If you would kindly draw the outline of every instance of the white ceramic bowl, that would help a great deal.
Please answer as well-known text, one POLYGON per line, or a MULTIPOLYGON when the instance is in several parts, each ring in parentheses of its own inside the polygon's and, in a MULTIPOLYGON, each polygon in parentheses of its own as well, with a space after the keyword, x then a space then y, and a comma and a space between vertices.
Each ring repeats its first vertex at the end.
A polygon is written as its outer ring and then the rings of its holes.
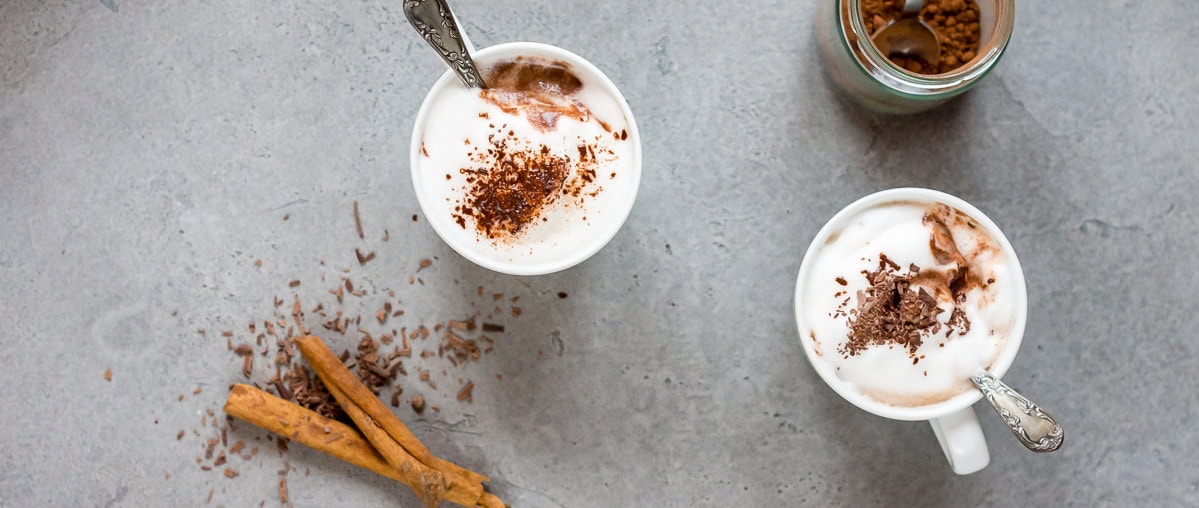
POLYGON ((620 143, 630 142, 628 156, 618 180, 613 180, 600 194, 603 199, 586 206, 596 206, 596 210, 587 210, 587 221, 565 235, 548 256, 533 257, 529 246, 522 252, 517 249, 502 249, 471 231, 466 232, 453 218, 453 204, 429 189, 436 185, 431 181, 459 168, 422 168, 422 144, 431 114, 432 104, 444 91, 465 86, 449 70, 432 86, 417 115, 411 141, 411 175, 421 209, 434 230, 455 251, 476 264, 498 272, 517 275, 538 275, 560 271, 581 263, 602 249, 617 233, 627 218, 635 201, 641 174, 641 153, 640 136, 631 110, 617 87, 595 66, 581 57, 558 47, 538 43, 516 42, 497 45, 474 52, 473 59, 482 70, 494 63, 520 56, 541 58, 567 63, 583 82, 585 87, 598 87, 618 104, 626 121, 627 140, 620 143))

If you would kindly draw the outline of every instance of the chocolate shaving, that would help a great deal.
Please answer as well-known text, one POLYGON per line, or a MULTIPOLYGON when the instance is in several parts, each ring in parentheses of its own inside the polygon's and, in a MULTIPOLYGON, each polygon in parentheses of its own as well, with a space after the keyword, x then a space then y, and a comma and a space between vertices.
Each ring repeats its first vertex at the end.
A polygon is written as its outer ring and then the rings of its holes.
POLYGON ((881 254, 878 268, 865 274, 870 287, 859 293, 857 313, 850 317, 848 339, 838 351, 847 356, 855 356, 867 347, 876 345, 895 344, 906 348, 913 357, 921 344, 925 335, 938 332, 940 324, 935 317, 943 310, 937 307, 935 298, 922 287, 913 287, 910 279, 912 274, 902 275, 895 273, 899 266, 881 254))
POLYGON ((456 397, 458 401, 473 402, 472 392, 474 387, 474 383, 472 381, 468 381, 458 393, 456 397))
POLYGON ((353 211, 356 229, 356 231, 360 239, 364 239, 364 234, 359 212, 359 206, 356 200, 353 203, 353 211))

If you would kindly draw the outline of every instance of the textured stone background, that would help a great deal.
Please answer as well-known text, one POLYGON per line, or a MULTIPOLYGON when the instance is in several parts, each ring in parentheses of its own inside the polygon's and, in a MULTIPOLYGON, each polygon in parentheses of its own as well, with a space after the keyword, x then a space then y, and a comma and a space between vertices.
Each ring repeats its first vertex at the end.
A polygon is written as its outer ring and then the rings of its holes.
MULTIPOLYGON (((455 381, 434 392, 405 377, 400 384, 445 406, 441 413, 397 411, 435 451, 493 476, 492 488, 515 506, 1021 505, 1032 503, 1199 505, 1197 377, 1199 181, 1194 168, 1199 86, 1186 51, 1199 41, 1199 20, 1188 3, 1020 2, 1015 39, 995 72, 971 93, 932 113, 899 119, 863 112, 833 91, 819 68, 812 35, 813 2, 771 1, 733 6, 727 2, 456 1, 457 14, 478 47, 517 39, 553 43, 588 57, 621 87, 638 117, 644 141, 644 178, 636 207, 619 236, 593 259, 564 273, 536 278, 505 277, 473 266, 448 249, 417 214, 407 166, 411 120, 442 65, 407 26, 397 2, 153 2, 0 2, 0 323, 0 407, 0 506, 119 506, 202 505, 213 488, 213 506, 276 505, 276 471, 290 463, 289 490, 296 506, 417 506, 406 489, 294 445, 285 456, 268 446, 251 462, 234 459, 237 479, 198 470, 200 411, 220 406, 241 365, 214 331, 231 328, 244 341, 246 322, 273 317, 272 297, 291 298, 290 279, 308 302, 326 298, 342 267, 373 296, 395 289, 411 323, 453 319, 490 305, 474 288, 520 297, 521 317, 510 318, 496 350, 462 372, 476 382, 473 405, 454 402, 455 381), (792 305, 794 278, 807 243, 826 219, 848 202, 878 189, 911 185, 941 189, 972 201, 1005 228, 1028 273, 1031 313, 1022 352, 1005 379, 1058 415, 1069 431, 1063 451, 1042 457, 1023 450, 985 406, 978 409, 991 445, 992 465, 969 478, 951 474, 926 424, 887 421, 856 410, 820 382, 797 344, 792 305), (368 240, 353 234, 353 200, 361 203, 368 240), (378 260, 358 268, 353 248, 377 250, 378 260), (436 256, 418 284, 408 284, 420 258, 436 256)), ((265 435, 242 424, 231 437, 252 441, 265 435)), ((328 337, 345 348, 357 341, 349 335, 328 337)))

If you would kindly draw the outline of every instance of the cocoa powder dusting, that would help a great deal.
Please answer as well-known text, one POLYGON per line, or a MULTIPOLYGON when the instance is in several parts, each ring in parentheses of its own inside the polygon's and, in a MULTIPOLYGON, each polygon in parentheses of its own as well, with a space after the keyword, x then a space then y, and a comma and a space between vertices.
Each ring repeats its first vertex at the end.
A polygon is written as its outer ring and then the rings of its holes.
POLYGON ((465 195, 454 207, 452 217, 463 230, 472 226, 480 236, 493 240, 513 239, 538 221, 543 221, 543 211, 566 197, 572 203, 596 196, 603 188, 596 185, 596 166, 614 157, 613 151, 596 143, 580 142, 576 148, 578 156, 554 154, 548 146, 529 144, 516 137, 513 131, 501 124, 488 138, 487 144, 472 151, 470 155, 474 167, 459 169, 458 173, 465 178, 465 195))
POLYGON ((543 209, 556 201, 569 173, 570 164, 567 158, 554 155, 546 145, 536 149, 515 147, 517 140, 509 136, 498 137, 494 134, 488 138, 491 146, 487 153, 493 157, 490 165, 479 169, 460 169, 470 186, 464 203, 455 208, 454 220, 465 229, 467 217, 472 219, 478 232, 492 239, 507 235, 516 235, 539 217, 543 209))

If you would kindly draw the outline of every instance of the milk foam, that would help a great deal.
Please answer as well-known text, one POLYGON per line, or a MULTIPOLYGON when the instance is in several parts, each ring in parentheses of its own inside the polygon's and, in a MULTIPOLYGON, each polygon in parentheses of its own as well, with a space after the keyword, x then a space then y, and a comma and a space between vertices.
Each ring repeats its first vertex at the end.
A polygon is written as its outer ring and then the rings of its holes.
MULTIPOLYGON (((556 129, 544 132, 537 129, 520 113, 507 113, 480 97, 478 91, 453 83, 429 99, 427 117, 421 139, 422 153, 416 166, 418 191, 431 198, 424 202, 426 214, 451 246, 460 252, 465 248, 494 262, 526 267, 550 264, 591 248, 598 249, 622 223, 635 196, 637 179, 632 170, 634 143, 629 123, 618 100, 598 84, 598 77, 590 70, 576 66, 570 70, 582 80, 584 86, 574 95, 591 113, 591 118, 581 121, 564 116, 557 120, 556 129), (579 159, 578 146, 583 143, 597 144, 612 152, 596 167, 596 180, 587 188, 599 191, 582 199, 561 199, 542 211, 541 218, 514 238, 498 241, 481 236, 470 222, 463 227, 454 221, 454 208, 463 202, 468 186, 460 169, 480 167, 467 156, 472 149, 487 150, 489 137, 498 130, 513 131, 515 137, 531 147, 547 146, 555 155, 579 159), (625 140, 617 139, 622 131, 627 131, 625 140)), ((482 62, 485 77, 487 62, 482 62)))
MULTIPOLYGON (((853 357, 838 352, 848 339, 847 317, 836 312, 847 297, 851 300, 845 309, 856 308, 857 293, 870 286, 862 272, 877 269, 881 252, 907 271, 910 264, 916 264, 921 270, 954 268, 953 264, 939 264, 929 246, 932 229, 922 221, 934 204, 925 202, 895 202, 869 208, 846 221, 842 229, 832 234, 817 254, 804 286, 802 315, 812 332, 802 340, 810 341, 820 361, 829 365, 839 379, 870 398, 895 406, 922 406, 942 401, 971 389, 969 377, 979 370, 987 368, 996 360, 1017 317, 1013 275, 996 241, 979 225, 969 228, 967 218, 959 212, 961 220, 948 223, 956 245, 976 275, 987 284, 969 289, 962 307, 970 324, 969 332, 945 336, 945 330, 926 337, 914 354, 919 360, 916 365, 905 346, 872 345, 853 357), (838 278, 848 282, 843 287, 838 278)), ((942 295, 938 300, 938 321, 945 324, 954 303, 942 295)))

